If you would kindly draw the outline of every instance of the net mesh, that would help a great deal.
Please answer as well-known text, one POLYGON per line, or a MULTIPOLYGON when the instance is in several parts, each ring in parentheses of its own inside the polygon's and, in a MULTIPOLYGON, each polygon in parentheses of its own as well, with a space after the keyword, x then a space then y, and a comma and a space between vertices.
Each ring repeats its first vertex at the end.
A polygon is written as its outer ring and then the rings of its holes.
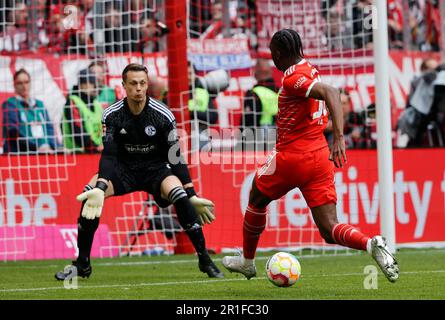
MULTIPOLYGON (((260 0, 256 1, 235 1, 193 2, 189 12, 190 20, 189 59, 193 64, 198 81, 192 81, 192 89, 188 94, 197 100, 197 87, 217 88, 210 93, 217 110, 217 122, 211 104, 205 113, 195 110, 192 119, 197 148, 201 150, 201 161, 211 163, 215 169, 221 171, 230 184, 240 203, 235 210, 243 213, 247 205, 250 186, 256 169, 263 164, 274 147, 276 135, 275 118, 264 119, 259 98, 252 88, 259 86, 278 92, 282 75, 273 67, 268 43, 275 32, 285 27, 298 31, 303 41, 305 57, 319 69, 323 81, 345 91, 345 102, 351 109, 349 125, 356 136, 349 141, 351 147, 375 147, 371 134, 374 121, 369 115, 370 108, 366 108, 373 100, 372 81, 372 49, 371 8, 349 1, 285 1, 260 0), (223 70, 227 72, 227 83, 224 82, 223 70), (357 74, 362 75, 361 79, 354 78, 357 74)), ((309 249, 309 253, 335 253, 340 247, 327 245, 321 237, 300 190, 294 189, 281 199, 271 203, 268 210, 268 224, 260 242, 260 250, 279 248, 298 250, 309 249)), ((219 239, 222 251, 233 250, 233 242, 225 239, 240 238, 242 227, 242 218, 232 220, 225 233, 227 237, 219 239)), ((233 209, 233 204, 223 203, 218 209, 221 215, 233 209)), ((358 203, 358 199, 351 199, 350 203, 358 203)))
MULTIPOLYGON (((345 137, 349 148, 374 148, 376 144, 374 93, 372 20, 373 10, 371 1, 359 0, 230 0, 188 0, 184 15, 187 31, 188 90, 176 92, 172 71, 182 69, 185 62, 175 42, 168 42, 167 1, 157 0, 122 1, 34 1, 4 0, 0 9, 0 89, 2 131, 0 138, 0 260, 51 258, 69 258, 76 253, 77 218, 80 206, 74 199, 97 170, 101 147, 98 136, 100 130, 93 114, 90 126, 83 122, 80 103, 75 97, 85 98, 90 110, 102 109, 125 96, 121 81, 121 71, 129 62, 140 62, 147 66, 150 76, 149 95, 169 104, 178 120, 183 151, 188 159, 195 186, 199 194, 216 202, 217 222, 204 228, 208 247, 216 252, 232 250, 242 244, 242 221, 254 172, 267 158, 274 146, 276 134, 275 117, 263 117, 259 99, 252 89, 260 85, 278 93, 282 74, 273 67, 269 51, 269 42, 274 32, 282 28, 296 29, 302 36, 305 56, 320 72, 323 81, 342 90, 342 106, 347 112, 345 137), (168 100, 172 93, 180 95, 180 103, 171 106, 168 100)), ((161 209, 156 206, 151 196, 144 193, 136 193, 120 198, 107 200, 93 250, 93 256, 106 256, 193 252, 185 240, 172 208, 161 209)), ((299 250, 310 249, 310 253, 338 253, 339 247, 326 245, 320 236, 300 191, 295 189, 269 206, 268 225, 260 243, 260 250, 281 248, 299 250)), ((437 1, 388 1, 389 37, 391 49, 418 50, 439 50, 443 29, 439 5, 437 1)), ((339 218, 356 223, 361 203, 372 221, 377 211, 374 189, 365 194, 354 182, 359 174, 351 168, 346 172, 336 174, 339 218)), ((393 113, 395 120, 406 102, 395 93, 393 113)), ((362 158, 362 163, 372 163, 375 159, 362 158)), ((365 175, 376 176, 376 172, 369 170, 365 175)), ((332 139, 328 130, 325 137, 332 139)))

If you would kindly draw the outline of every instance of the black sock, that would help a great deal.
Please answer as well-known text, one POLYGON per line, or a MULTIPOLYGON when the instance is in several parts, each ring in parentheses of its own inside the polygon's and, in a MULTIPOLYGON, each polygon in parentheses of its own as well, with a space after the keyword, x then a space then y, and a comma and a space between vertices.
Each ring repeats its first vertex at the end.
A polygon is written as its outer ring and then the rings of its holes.
MULTIPOLYGON (((78 219, 78 235, 77 244, 79 251, 79 255, 77 261, 83 265, 88 265, 90 262, 90 258, 91 250, 94 238, 95 231, 96 231, 99 225, 99 217, 92 220, 84 218, 81 215, 78 219)), ((86 200, 82 202, 81 213, 86 201, 86 200)))
POLYGON ((194 246, 198 256, 199 262, 202 264, 207 264, 211 262, 211 261, 210 257, 206 248, 204 235, 201 227, 200 224, 198 228, 186 230, 186 233, 194 246))
POLYGON ((208 264, 211 260, 206 247, 204 235, 197 215, 193 206, 187 196, 185 192, 182 188, 175 189, 170 192, 169 198, 175 201, 172 201, 175 207, 180 225, 185 231, 193 245, 198 255, 199 261, 202 264, 208 264))

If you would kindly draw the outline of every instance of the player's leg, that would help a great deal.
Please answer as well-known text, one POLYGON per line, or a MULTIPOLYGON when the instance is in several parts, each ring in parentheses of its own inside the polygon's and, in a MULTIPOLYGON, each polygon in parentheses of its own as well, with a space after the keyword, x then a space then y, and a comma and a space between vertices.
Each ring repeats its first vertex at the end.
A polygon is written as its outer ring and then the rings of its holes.
POLYGON ((350 248, 358 250, 366 251, 371 254, 378 264, 387 278, 393 283, 398 277, 398 265, 393 255, 389 252, 384 239, 380 236, 370 237, 351 225, 338 222, 336 208, 336 197, 333 166, 332 162, 328 160, 329 152, 328 148, 312 152, 316 165, 308 168, 311 172, 312 177, 301 189, 304 197, 311 210, 313 218, 319 230, 321 235, 327 243, 334 244, 338 244, 350 248))
POLYGON ((289 178, 289 172, 293 172, 294 166, 288 160, 288 156, 284 153, 277 153, 273 152, 269 158, 266 164, 258 170, 253 181, 251 190, 249 196, 249 202, 245 212, 243 224, 243 252, 238 256, 227 256, 223 258, 223 264, 229 271, 243 273, 248 280, 256 275, 256 271, 254 259, 260 237, 266 226, 267 216, 267 207, 271 201, 279 198, 295 187, 295 181, 289 178))
POLYGON ((246 260, 253 260, 255 256, 256 251, 261 234, 265 229, 267 220, 266 219, 267 207, 272 200, 270 199, 259 190, 254 179, 252 183, 252 187, 249 196, 249 202, 245 212, 243 224, 243 255, 246 260))
POLYGON ((339 224, 337 218, 335 202, 326 204, 311 208, 312 215, 321 235, 326 242, 330 244, 339 244, 343 246, 359 250, 366 251, 370 249, 371 239, 370 237, 364 234, 354 227, 348 224, 339 224))
POLYGON ((327 243, 338 244, 349 248, 366 251, 373 257, 389 281, 394 282, 398 279, 399 271, 398 263, 395 258, 390 252, 387 246, 384 238, 379 235, 375 236, 372 238, 370 237, 351 225, 347 224, 341 224, 337 222, 336 207, 332 202, 331 204, 322 205, 311 209, 314 220, 322 236, 327 243))
MULTIPOLYGON (((86 201, 85 199, 82 203, 78 220, 78 243, 79 255, 77 261, 82 264, 85 265, 90 263, 90 255, 94 237, 94 235, 99 225, 99 218, 89 219, 82 217, 82 211, 86 201)), ((105 199, 115 194, 113 185, 111 181, 109 181, 108 186, 105 192, 105 199)), ((84 191, 91 190, 96 183, 98 175, 96 173, 85 187, 84 191)))
POLYGON ((199 219, 192 204, 189 199, 179 179, 175 175, 170 175, 163 179, 160 185, 161 197, 167 200, 174 205, 180 225, 185 231, 193 245, 197 253, 199 261, 199 267, 202 272, 207 273, 209 277, 223 278, 224 276, 222 272, 218 269, 209 256, 206 246, 205 239, 199 219))
POLYGON ((272 200, 259 191, 254 178, 249 196, 249 202, 245 212, 243 224, 243 252, 236 256, 227 256, 223 258, 222 263, 229 271, 243 273, 248 280, 256 275, 256 269, 254 261, 255 255, 260 237, 266 226, 266 222, 267 206, 272 200))
MULTIPOLYGON (((82 216, 82 211, 87 200, 84 200, 81 205, 79 217, 77 221, 78 223, 78 230, 77 245, 79 252, 77 259, 73 263, 77 270, 77 275, 83 277, 88 277, 91 275, 92 271, 90 256, 95 233, 99 225, 99 218, 91 219, 87 219, 82 216)), ((60 271, 55 274, 56 280, 64 280, 71 275, 71 272, 60 271)), ((89 183, 85 186, 84 191, 91 190, 96 183, 98 175, 96 174, 90 179, 89 183)), ((114 195, 114 188, 113 184, 110 180, 108 183, 108 187, 105 193, 105 198, 107 198, 114 195)))

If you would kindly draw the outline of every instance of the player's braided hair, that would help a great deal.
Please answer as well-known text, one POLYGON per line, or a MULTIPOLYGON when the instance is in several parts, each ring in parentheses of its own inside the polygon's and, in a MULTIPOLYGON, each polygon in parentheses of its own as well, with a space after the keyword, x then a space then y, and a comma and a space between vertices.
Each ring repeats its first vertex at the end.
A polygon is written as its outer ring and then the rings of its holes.
POLYGON ((287 53, 291 55, 295 55, 296 57, 303 58, 304 56, 302 43, 300 35, 294 30, 290 29, 283 29, 276 32, 273 36, 271 41, 280 48, 287 52, 287 53))

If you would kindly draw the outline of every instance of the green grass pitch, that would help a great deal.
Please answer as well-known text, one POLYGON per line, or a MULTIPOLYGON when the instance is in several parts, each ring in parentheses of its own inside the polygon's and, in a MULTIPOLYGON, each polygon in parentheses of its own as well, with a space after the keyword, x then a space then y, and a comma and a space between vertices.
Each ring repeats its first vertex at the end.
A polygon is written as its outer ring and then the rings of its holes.
POLYGON ((379 269, 377 289, 364 289, 365 275, 364 270, 367 265, 375 265, 371 257, 365 254, 345 255, 297 256, 302 266, 302 276, 294 287, 280 288, 274 286, 267 280, 264 269, 266 260, 273 252, 259 254, 257 261, 258 277, 247 281, 242 275, 230 273, 221 266, 221 254, 214 257, 215 261, 225 272, 226 278, 215 280, 209 278, 198 270, 196 257, 191 255, 150 257, 136 257, 93 260, 93 273, 90 279, 78 279, 78 289, 65 289, 62 282, 57 282, 54 278, 54 273, 62 269, 70 261, 60 260, 0 263, 0 299, 129 299, 161 299, 186 300, 190 299, 221 300, 243 300, 326 299, 445 299, 445 249, 402 249, 396 254, 402 271, 399 280, 394 284, 387 281, 379 269))

